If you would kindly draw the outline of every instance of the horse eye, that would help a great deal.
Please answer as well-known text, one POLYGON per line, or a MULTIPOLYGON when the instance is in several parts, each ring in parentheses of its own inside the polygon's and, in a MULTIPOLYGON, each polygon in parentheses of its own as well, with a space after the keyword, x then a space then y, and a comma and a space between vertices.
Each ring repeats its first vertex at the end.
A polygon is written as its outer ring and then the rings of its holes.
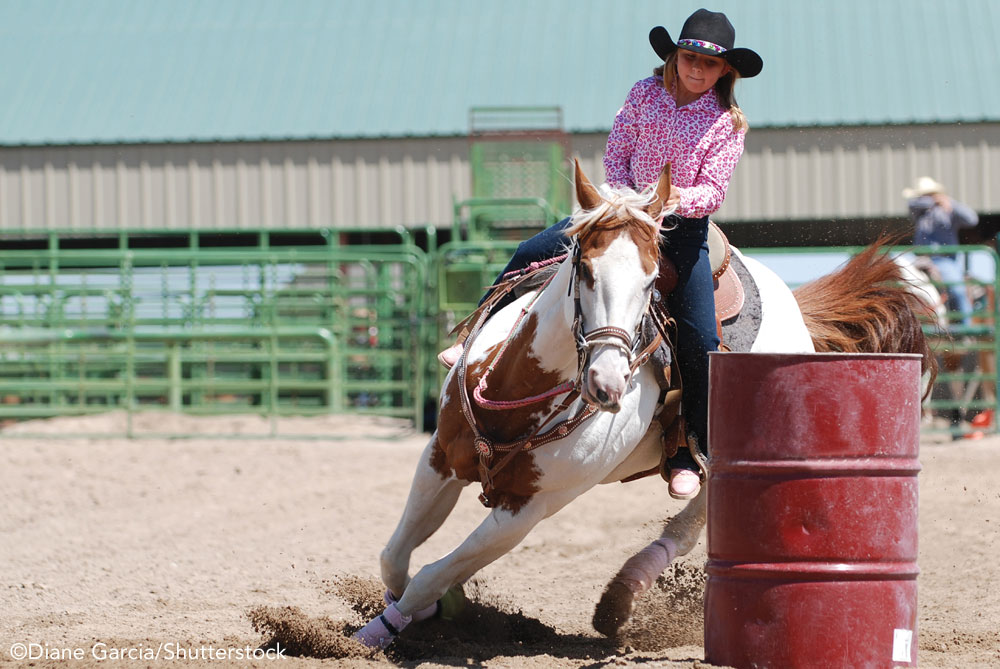
POLYGON ((594 283, 594 276, 590 265, 584 261, 579 263, 578 268, 582 279, 584 279, 587 283, 592 284, 594 283))

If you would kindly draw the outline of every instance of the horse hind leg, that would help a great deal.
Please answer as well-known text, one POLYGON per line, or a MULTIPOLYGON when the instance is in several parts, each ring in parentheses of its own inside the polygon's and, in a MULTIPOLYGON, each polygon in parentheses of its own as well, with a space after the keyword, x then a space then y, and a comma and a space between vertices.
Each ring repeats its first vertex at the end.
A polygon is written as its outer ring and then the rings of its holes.
POLYGON ((396 528, 380 556, 380 566, 383 583, 387 586, 387 603, 393 602, 403 595, 408 583, 409 562, 413 551, 439 529, 453 509, 466 483, 451 476, 443 476, 431 466, 431 459, 437 446, 437 433, 428 444, 417 465, 404 511, 396 528))
POLYGON ((596 607, 593 622, 595 630, 612 638, 630 618, 635 607, 635 600, 650 588, 674 559, 690 552, 696 545, 702 528, 705 524, 707 511, 707 486, 703 486, 698 495, 687 504, 683 510, 667 522, 660 537, 627 560, 621 569, 609 583, 596 607))

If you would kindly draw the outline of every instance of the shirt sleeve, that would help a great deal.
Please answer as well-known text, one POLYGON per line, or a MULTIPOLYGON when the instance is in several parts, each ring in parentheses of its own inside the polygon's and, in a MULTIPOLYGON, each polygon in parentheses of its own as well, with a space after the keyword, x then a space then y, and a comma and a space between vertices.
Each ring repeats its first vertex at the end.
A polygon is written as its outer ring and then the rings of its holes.
POLYGON ((680 197, 676 214, 690 218, 698 218, 715 213, 722 206, 732 174, 744 150, 745 131, 733 129, 731 116, 727 113, 720 118, 718 131, 721 136, 713 143, 706 155, 692 186, 677 189, 680 197))
POLYGON ((978 223, 978 216, 975 211, 966 205, 953 199, 952 202, 952 221, 954 226, 960 228, 966 228, 975 227, 978 223))
POLYGON ((911 216, 917 217, 923 214, 934 206, 934 202, 932 196, 918 196, 908 200, 908 205, 911 216))
POLYGON ((608 138, 603 161, 607 183, 612 186, 626 186, 632 189, 636 188, 631 172, 631 159, 636 147, 638 132, 639 104, 642 96, 640 81, 631 89, 623 105, 616 115, 611 132, 608 138))

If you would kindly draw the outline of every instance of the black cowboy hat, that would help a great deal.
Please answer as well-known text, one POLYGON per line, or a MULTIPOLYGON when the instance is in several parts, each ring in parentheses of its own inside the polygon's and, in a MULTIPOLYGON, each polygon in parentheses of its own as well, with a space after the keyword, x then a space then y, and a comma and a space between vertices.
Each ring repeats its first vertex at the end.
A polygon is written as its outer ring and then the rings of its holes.
POLYGON ((744 78, 756 76, 762 70, 763 64, 761 57, 749 48, 733 48, 735 40, 735 29, 724 13, 699 9, 686 20, 682 28, 678 42, 674 43, 665 28, 658 26, 651 30, 649 36, 650 44, 659 57, 664 60, 679 47, 695 52, 723 58, 744 78))

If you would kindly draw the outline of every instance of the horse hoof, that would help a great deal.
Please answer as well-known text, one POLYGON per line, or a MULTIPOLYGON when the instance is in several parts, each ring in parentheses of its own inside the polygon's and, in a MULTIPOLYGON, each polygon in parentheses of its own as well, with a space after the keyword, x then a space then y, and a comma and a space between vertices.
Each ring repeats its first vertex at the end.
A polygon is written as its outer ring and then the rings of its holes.
POLYGON ((351 638, 369 648, 385 650, 395 638, 396 634, 393 630, 388 629, 382 620, 382 615, 371 621, 353 635, 351 638))
MULTIPOLYGON (((423 609, 418 610, 411 614, 412 622, 420 622, 428 619, 436 615, 439 610, 439 603, 435 602, 423 609)), ((387 605, 395 604, 399 601, 388 588, 384 594, 383 599, 387 605)))
POLYGON ((386 649, 394 639, 413 619, 409 616, 404 616, 393 603, 386 607, 382 613, 374 618, 351 637, 369 648, 386 649))
POLYGON ((620 629, 630 618, 634 609, 634 592, 622 583, 613 580, 608 586, 597 605, 593 619, 593 625, 596 631, 608 637, 615 637, 620 629))
POLYGON ((464 609, 467 601, 461 584, 455 584, 445 592, 438 603, 438 614, 441 619, 451 621, 455 619, 464 609))

